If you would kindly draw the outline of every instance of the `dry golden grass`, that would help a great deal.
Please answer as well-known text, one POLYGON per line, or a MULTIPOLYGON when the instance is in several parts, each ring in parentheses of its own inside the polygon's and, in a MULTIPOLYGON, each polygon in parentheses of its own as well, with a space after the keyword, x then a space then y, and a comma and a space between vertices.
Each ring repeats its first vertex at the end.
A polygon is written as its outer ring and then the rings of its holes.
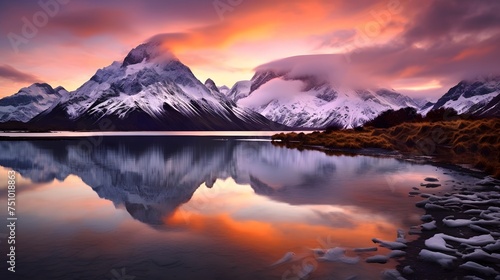
POLYGON ((404 123, 390 128, 375 128, 367 127, 360 131, 350 130, 343 130, 327 132, 314 132, 309 134, 299 133, 281 133, 273 136, 273 140, 281 140, 283 144, 289 147, 298 148, 317 146, 336 149, 349 149, 380 148, 390 150, 395 150, 408 155, 426 155, 433 156, 444 161, 457 164, 470 164, 500 179, 500 119, 496 119, 470 120, 460 120, 441 122, 404 123))

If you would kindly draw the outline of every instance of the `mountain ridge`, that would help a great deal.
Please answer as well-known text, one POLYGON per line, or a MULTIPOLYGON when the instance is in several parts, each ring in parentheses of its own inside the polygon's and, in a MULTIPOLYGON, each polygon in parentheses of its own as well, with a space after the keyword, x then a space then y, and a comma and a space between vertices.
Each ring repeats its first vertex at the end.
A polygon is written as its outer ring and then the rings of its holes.
POLYGON ((53 103, 68 95, 68 93, 61 85, 53 89, 48 83, 35 83, 27 87, 20 89, 16 94, 0 99, 0 122, 17 121, 25 123, 43 111, 51 107, 53 103))
POLYGON ((36 83, 0 100, 0 130, 55 130, 100 130, 99 121, 104 118, 113 122, 112 129, 133 131, 138 130, 252 130, 323 129, 332 125, 350 128, 362 125, 387 110, 396 110, 407 107, 415 108, 421 114, 441 108, 453 108, 460 112, 482 117, 500 116, 499 107, 500 77, 478 78, 459 82, 434 103, 423 99, 415 100, 387 87, 370 87, 340 82, 345 75, 338 66, 332 68, 324 63, 322 56, 314 55, 313 60, 320 65, 310 72, 311 62, 304 63, 305 56, 291 57, 259 66, 251 79, 236 82, 231 89, 225 86, 218 87, 210 77, 203 83, 197 79, 189 67, 185 65, 159 41, 150 41, 133 48, 121 62, 117 61, 100 69, 86 82, 70 93, 61 87, 52 88, 49 84, 36 83))
POLYGON ((286 71, 282 69, 278 72, 270 69, 259 69, 251 80, 244 83, 236 84, 228 95, 237 105, 251 109, 271 120, 289 126, 307 128, 323 128, 336 124, 346 128, 358 126, 375 117, 382 112, 389 109, 398 109, 404 107, 412 107, 417 108, 418 106, 411 98, 385 88, 371 89, 357 89, 344 86, 335 86, 330 82, 321 77, 315 75, 293 74, 292 70, 286 71))
POLYGON ((164 53, 161 45, 155 42, 150 42, 138 46, 130 51, 122 62, 114 62, 110 65, 98 70, 90 79, 77 89, 69 93, 65 98, 57 100, 51 106, 32 118, 26 125, 28 129, 35 127, 46 130, 102 130, 98 124, 102 118, 111 120, 113 125, 110 129, 133 131, 134 130, 271 130, 275 128, 286 129, 286 127, 272 122, 261 115, 237 106, 223 95, 208 88, 195 77, 191 70, 170 53, 164 53))
POLYGON ((453 108, 460 114, 469 114, 482 117, 495 116, 500 116, 498 110, 489 111, 485 108, 491 108, 498 107, 499 102, 498 97, 500 93, 500 76, 492 76, 484 78, 478 78, 460 81, 458 84, 448 90, 442 97, 437 100, 432 109, 447 108, 453 108))

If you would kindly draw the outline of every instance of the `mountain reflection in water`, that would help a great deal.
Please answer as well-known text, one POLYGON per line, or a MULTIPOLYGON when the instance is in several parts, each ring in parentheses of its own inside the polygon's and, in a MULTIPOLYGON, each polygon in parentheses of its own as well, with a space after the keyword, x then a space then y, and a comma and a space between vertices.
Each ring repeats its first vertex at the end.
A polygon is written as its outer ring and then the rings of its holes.
MULTIPOLYGON (((235 138, 221 139, 210 137, 105 137, 94 143, 88 139, 11 141, 0 141, 0 165, 19 174, 20 227, 18 235, 26 238, 18 249, 26 268, 16 277, 40 275, 62 280, 78 274, 78 279, 113 278, 111 270, 123 267, 138 279, 252 279, 256 277, 279 280, 294 264, 284 265, 274 268, 266 267, 289 251, 307 254, 307 248, 340 246, 347 247, 372 247, 371 237, 394 240, 397 228, 407 228, 418 223, 420 212, 407 197, 409 187, 418 185, 423 177, 433 175, 444 178, 443 171, 431 166, 410 164, 392 158, 329 156, 317 151, 300 151, 276 147, 267 142, 247 141, 235 138), (88 186, 102 199, 91 196, 88 186), (123 215, 123 208, 134 220, 123 215)), ((394 266, 395 260, 384 266, 375 266, 361 262, 357 265, 337 264, 315 264, 314 276, 318 278, 357 276, 378 279, 381 268, 394 266)), ((6 190, 0 190, 0 201, 6 200, 6 190)))

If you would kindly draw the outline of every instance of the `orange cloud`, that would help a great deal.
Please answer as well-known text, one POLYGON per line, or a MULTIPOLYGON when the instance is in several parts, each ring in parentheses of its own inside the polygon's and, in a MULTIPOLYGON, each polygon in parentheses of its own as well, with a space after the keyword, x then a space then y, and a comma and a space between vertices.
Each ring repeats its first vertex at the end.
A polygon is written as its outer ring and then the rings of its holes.
POLYGON ((366 12, 365 17, 341 14, 343 10, 350 8, 338 1, 334 2, 316 1, 293 1, 268 3, 268 1, 246 7, 246 3, 236 7, 234 12, 227 13, 223 21, 186 30, 181 33, 168 33, 164 35, 164 44, 176 53, 190 50, 215 48, 224 49, 238 43, 278 39, 283 40, 294 38, 303 38, 307 36, 329 32, 336 28, 354 27, 359 19, 373 20, 368 12, 374 5, 364 5, 360 12, 366 12))
POLYGON ((487 46, 479 46, 476 48, 472 48, 466 49, 460 52, 459 54, 452 58, 452 61, 459 61, 473 58, 474 57, 480 57, 491 52, 495 52, 495 47, 486 45, 487 46))

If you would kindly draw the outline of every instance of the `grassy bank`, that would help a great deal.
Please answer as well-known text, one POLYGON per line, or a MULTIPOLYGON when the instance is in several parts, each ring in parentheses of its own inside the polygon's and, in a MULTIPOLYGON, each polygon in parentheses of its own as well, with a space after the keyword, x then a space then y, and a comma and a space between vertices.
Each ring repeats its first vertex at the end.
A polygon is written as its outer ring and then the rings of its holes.
POLYGON ((472 120, 460 120, 440 122, 405 123, 389 128, 377 128, 367 127, 355 129, 323 132, 314 132, 309 134, 299 133, 281 133, 273 136, 273 143, 293 148, 301 148, 315 146, 319 146, 331 149, 351 149, 380 148, 399 152, 408 155, 422 155, 433 156, 442 161, 457 164, 469 164, 500 179, 500 119, 496 119, 472 120))

